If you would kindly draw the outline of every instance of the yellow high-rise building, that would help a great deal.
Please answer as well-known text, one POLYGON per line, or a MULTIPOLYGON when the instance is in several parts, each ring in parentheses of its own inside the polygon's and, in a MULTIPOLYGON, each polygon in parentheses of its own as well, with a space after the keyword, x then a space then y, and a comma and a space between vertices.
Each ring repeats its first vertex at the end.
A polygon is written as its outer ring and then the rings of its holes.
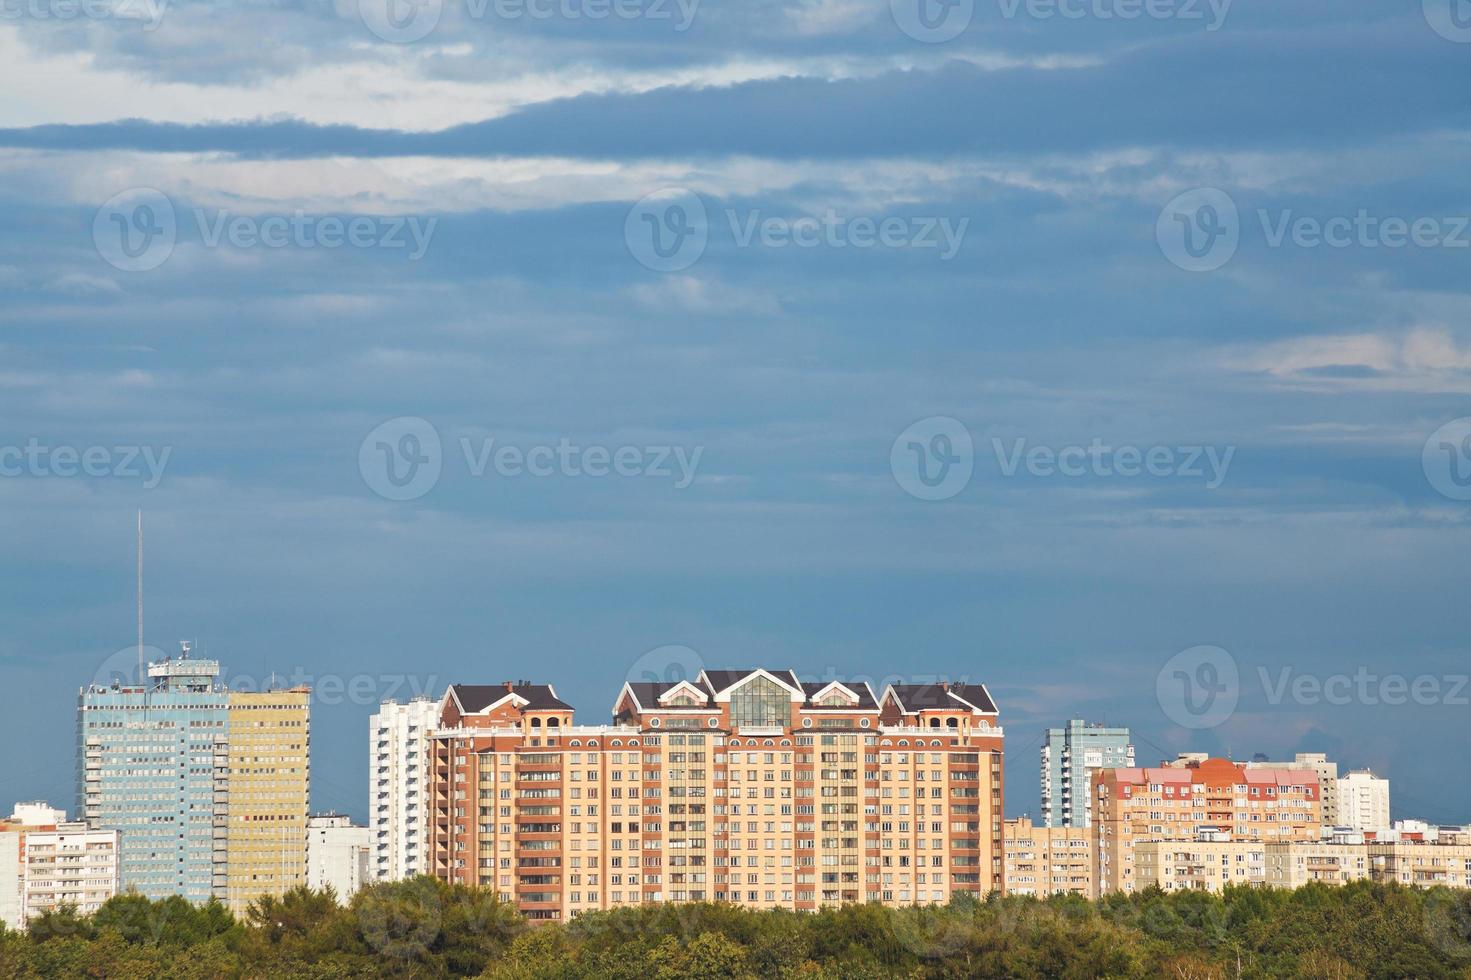
POLYGON ((243 915, 253 900, 266 895, 278 895, 306 882, 307 821, 309 805, 309 688, 295 687, 286 690, 228 693, 229 743, 225 901, 234 914, 243 915))

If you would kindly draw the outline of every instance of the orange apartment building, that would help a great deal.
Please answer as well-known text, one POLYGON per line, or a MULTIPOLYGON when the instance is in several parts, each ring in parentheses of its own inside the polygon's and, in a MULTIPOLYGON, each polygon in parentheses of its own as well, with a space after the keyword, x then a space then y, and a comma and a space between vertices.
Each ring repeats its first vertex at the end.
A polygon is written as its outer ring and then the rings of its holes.
POLYGON ((1093 776, 1095 818, 1091 828, 1095 886, 1100 894, 1135 890, 1135 844, 1152 841, 1198 841, 1205 835, 1217 841, 1252 841, 1273 842, 1319 840, 1323 829, 1318 777, 1311 771, 1253 768, 1224 759, 1215 758, 1155 768, 1098 769, 1093 776))
POLYGON ((567 919, 583 912, 643 903, 711 900, 800 910, 851 902, 943 903, 959 892, 980 895, 1002 888, 1003 736, 994 702, 982 684, 889 685, 878 697, 866 682, 803 682, 789 669, 705 670, 694 680, 625 684, 615 700, 611 725, 581 725, 550 685, 506 682, 495 686, 454 685, 446 693, 430 746, 429 868, 443 880, 494 888, 532 919, 567 919))

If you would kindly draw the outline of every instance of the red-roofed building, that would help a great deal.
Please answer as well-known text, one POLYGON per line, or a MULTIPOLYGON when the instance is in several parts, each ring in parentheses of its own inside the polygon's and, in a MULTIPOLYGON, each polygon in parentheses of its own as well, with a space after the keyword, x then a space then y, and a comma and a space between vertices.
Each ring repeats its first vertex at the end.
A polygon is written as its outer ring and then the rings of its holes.
POLYGON ((1100 893, 1135 890, 1134 844, 1147 841, 1196 841, 1206 834, 1217 840, 1278 842, 1320 839, 1322 827, 1319 781, 1313 772, 1254 768, 1225 759, 1211 758, 1168 767, 1104 769, 1094 772, 1095 819, 1092 826, 1095 881, 1100 893))

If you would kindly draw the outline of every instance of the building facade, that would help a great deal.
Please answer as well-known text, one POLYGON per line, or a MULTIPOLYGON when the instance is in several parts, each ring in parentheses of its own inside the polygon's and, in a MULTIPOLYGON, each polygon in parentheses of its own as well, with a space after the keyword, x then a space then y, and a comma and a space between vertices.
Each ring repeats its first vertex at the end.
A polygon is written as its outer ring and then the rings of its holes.
POLYGON ((373 881, 373 851, 370 828, 353 825, 349 817, 339 814, 310 815, 307 822, 307 864, 306 885, 315 890, 332 889, 340 904, 345 904, 363 885, 373 881))
POLYGON ((1442 833, 1434 842, 1409 839, 1379 842, 1371 840, 1366 846, 1370 864, 1370 877, 1377 881, 1394 881, 1408 886, 1425 888, 1439 886, 1462 889, 1471 888, 1471 835, 1442 833))
POLYGON ((432 769, 430 871, 443 879, 494 888, 532 919, 565 919, 586 911, 650 902, 731 901, 761 908, 811 909, 848 902, 941 903, 958 893, 982 894, 1002 888, 1003 739, 994 703, 982 685, 891 685, 878 697, 865 683, 803 682, 789 669, 704 671, 692 681, 626 684, 615 701, 613 725, 580 726, 549 684, 455 685, 446 694, 430 749, 432 769))
POLYGON ((1135 756, 1128 729, 1090 725, 1074 718, 1065 727, 1048 729, 1041 751, 1041 800, 1042 824, 1047 827, 1084 828, 1090 826, 1092 810, 1091 782, 1093 771, 1102 768, 1133 767, 1135 756))
POLYGON ((84 914, 94 913, 118 891, 118 833, 113 830, 89 830, 83 822, 67 822, 64 812, 40 803, 19 804, 10 818, 0 822, 0 920, 10 929, 21 930, 30 919, 67 905, 84 914))
POLYGON ((394 881, 426 873, 429 824, 429 735, 439 722, 440 702, 421 697, 402 704, 385 700, 370 720, 369 826, 373 842, 372 877, 377 880, 394 881))
POLYGON ((227 696, 228 723, 227 829, 225 863, 226 881, 223 899, 233 912, 242 915, 252 902, 263 896, 281 894, 306 882, 306 827, 309 805, 309 690, 303 686, 284 690, 257 692, 231 691, 227 696))
POLYGON ((1146 768, 1101 769, 1094 773, 1095 820, 1091 828, 1094 859, 1094 880, 1100 894, 1136 890, 1135 844, 1153 841, 1197 841, 1208 835, 1221 841, 1257 841, 1320 840, 1322 824, 1318 780, 1312 772, 1253 768, 1224 759, 1208 759, 1181 765, 1146 768))
POLYGON ((1371 874, 1371 857, 1361 835, 1337 835, 1329 840, 1291 842, 1268 845, 1266 854, 1267 866, 1266 885, 1279 888, 1298 888, 1310 883, 1341 884, 1369 878, 1371 874))
POLYGON ((1338 763, 1329 760, 1325 753, 1296 753, 1291 762, 1278 762, 1266 761, 1261 758, 1247 763, 1249 769, 1274 769, 1311 772, 1317 777, 1319 784, 1319 793, 1324 826, 1330 828, 1341 825, 1339 813, 1339 786, 1338 763))
POLYGON ((1165 890, 1221 890, 1226 884, 1296 888, 1315 883, 1337 885, 1363 880, 1392 881, 1411 887, 1471 888, 1471 836, 1454 835, 1432 842, 1415 839, 1380 841, 1354 832, 1340 832, 1327 839, 1273 842, 1225 840, 1208 833, 1199 841, 1140 841, 1134 846, 1136 888, 1156 885, 1165 890))
POLYGON ((1006 894, 1021 894, 1042 897, 1053 894, 1076 894, 1086 898, 1095 897, 1092 883, 1093 863, 1090 836, 1084 828, 1035 826, 1028 816, 1004 821, 1003 860, 1006 894))
POLYGON ((1260 841, 1232 841, 1225 837, 1207 833, 1195 841, 1138 841, 1134 847, 1134 888, 1140 889, 1156 886, 1166 891, 1199 890, 1219 893, 1228 885, 1263 885, 1267 878, 1267 845, 1260 841))
POLYGON ((84 687, 78 698, 78 812, 88 828, 118 832, 119 886, 155 899, 176 895, 201 903, 217 896, 238 913, 259 895, 280 893, 305 881, 305 825, 309 784, 309 690, 231 692, 221 683, 218 661, 193 658, 186 643, 180 656, 147 665, 144 684, 84 687))
POLYGON ((1356 770, 1337 780, 1338 813, 1335 825, 1363 832, 1382 832, 1391 828, 1389 779, 1377 777, 1370 770, 1356 770))
POLYGON ((187 644, 181 657, 147 665, 146 682, 140 686, 87 687, 80 692, 78 706, 78 815, 91 828, 118 831, 121 884, 155 900, 176 894, 203 903, 224 886, 228 754, 227 739, 228 716, 227 695, 220 685, 218 661, 190 658, 187 644))

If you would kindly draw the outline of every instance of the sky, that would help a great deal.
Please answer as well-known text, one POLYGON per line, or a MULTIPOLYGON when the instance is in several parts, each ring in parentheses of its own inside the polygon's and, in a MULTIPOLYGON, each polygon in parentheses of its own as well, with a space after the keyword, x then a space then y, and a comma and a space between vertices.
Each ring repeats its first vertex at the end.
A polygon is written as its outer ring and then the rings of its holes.
POLYGON ((1462 747, 1471 731, 1466 594, 1471 547, 1471 26, 1469 0, 399 0, 0 0, 0 613, 0 805, 37 798, 73 807, 76 689, 135 660, 135 513, 144 513, 146 643, 168 653, 188 638, 237 684, 312 683, 312 807, 366 817, 368 719, 381 697, 440 696, 448 683, 551 682, 584 723, 605 723, 622 682, 748 665, 793 667, 803 678, 986 683, 1006 730, 1008 814, 1038 813, 1038 747, 1045 729, 1073 718, 1130 726, 1143 764, 1193 749, 1244 758, 1316 751, 1391 778, 1395 817, 1471 823, 1462 747))

